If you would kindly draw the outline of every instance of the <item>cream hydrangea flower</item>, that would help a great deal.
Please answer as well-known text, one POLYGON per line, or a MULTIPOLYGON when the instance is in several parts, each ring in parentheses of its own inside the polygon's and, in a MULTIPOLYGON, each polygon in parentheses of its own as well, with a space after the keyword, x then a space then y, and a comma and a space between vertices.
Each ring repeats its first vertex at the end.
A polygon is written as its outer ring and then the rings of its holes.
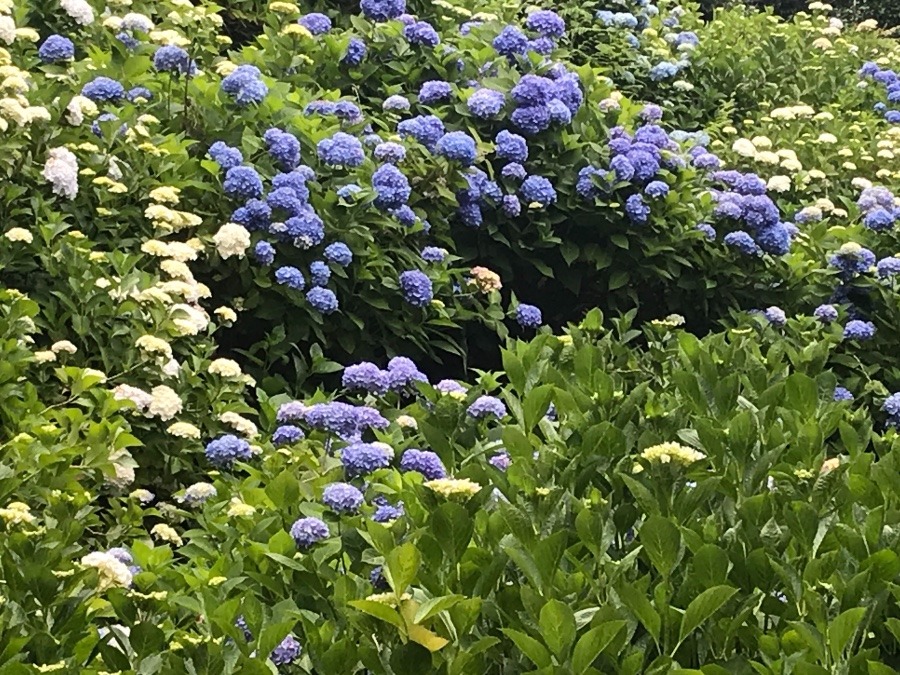
POLYGON ((4 508, 0 508, 0 517, 7 525, 30 524, 34 523, 37 519, 31 514, 29 505, 20 502, 12 502, 4 508))
POLYGON ((219 229, 213 238, 217 250, 220 256, 225 259, 235 256, 243 258, 246 251, 250 246, 251 240, 249 231, 241 225, 234 223, 227 223, 219 229))
POLYGON ((119 587, 126 588, 131 585, 133 577, 127 566, 109 553, 95 551, 83 557, 80 562, 82 566, 95 568, 98 573, 98 590, 103 591, 113 587, 119 587))
POLYGON ((183 406, 183 402, 175 391, 166 385, 158 385, 151 390, 152 399, 149 406, 148 411, 150 415, 158 417, 164 421, 170 420, 182 411, 183 406))
POLYGON ((481 485, 469 479, 463 479, 445 478, 428 481, 423 484, 430 489, 446 498, 460 498, 467 499, 476 494, 482 489, 481 485))
POLYGON ((186 422, 177 422, 170 425, 167 429, 167 433, 176 437, 191 439, 199 439, 201 436, 201 430, 194 425, 186 422))
POLYGON ((675 442, 666 442, 661 444, 655 445, 647 448, 641 452, 640 456, 652 464, 666 464, 671 463, 683 465, 688 465, 706 458, 706 455, 694 449, 675 442))
POLYGON ((238 379, 243 375, 239 364, 232 359, 222 358, 218 358, 211 362, 208 368, 209 374, 217 375, 226 379, 238 379))
POLYGON ((56 342, 51 345, 51 351, 57 354, 64 352, 69 354, 73 354, 77 352, 77 347, 71 342, 67 340, 61 340, 56 342))
POLYGON ((159 540, 174 544, 177 546, 183 546, 183 540, 175 529, 164 523, 159 523, 151 529, 151 535, 159 540))
POLYGON ((4 237, 11 242, 24 242, 29 244, 33 242, 33 236, 31 232, 21 227, 14 227, 4 233, 4 237))
POLYGON ((226 514, 230 517, 248 517, 253 515, 257 511, 254 507, 244 502, 238 497, 232 497, 226 514))
POLYGON ((173 355, 171 345, 166 341, 157 337, 149 335, 145 335, 140 337, 136 340, 135 345, 141 350, 149 354, 160 356, 166 359, 171 359, 173 355))

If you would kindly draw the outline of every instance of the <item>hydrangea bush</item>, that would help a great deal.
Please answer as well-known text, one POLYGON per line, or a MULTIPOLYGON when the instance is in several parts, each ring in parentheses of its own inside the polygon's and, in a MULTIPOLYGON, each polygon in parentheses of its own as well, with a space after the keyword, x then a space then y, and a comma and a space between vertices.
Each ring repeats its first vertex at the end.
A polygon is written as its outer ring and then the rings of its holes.
POLYGON ((0 664, 2 672, 269 673, 888 673, 898 666, 896 459, 900 404, 898 287, 900 49, 871 21, 846 26, 818 1, 789 21, 737 6, 704 23, 692 3, 639 1, 551 7, 393 0, 332 3, 54 0, 48 3, 0 2, 0 170, 4 179, 0 255, 0 664))

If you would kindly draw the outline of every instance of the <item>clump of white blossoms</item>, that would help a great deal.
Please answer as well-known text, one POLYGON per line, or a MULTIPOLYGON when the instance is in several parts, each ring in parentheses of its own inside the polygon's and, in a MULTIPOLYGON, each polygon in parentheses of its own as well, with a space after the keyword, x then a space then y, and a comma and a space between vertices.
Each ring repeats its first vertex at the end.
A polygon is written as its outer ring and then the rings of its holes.
POLYGON ((208 372, 213 375, 217 375, 225 379, 239 379, 243 375, 239 364, 231 359, 223 358, 219 358, 212 361, 208 368, 208 372))
POLYGON ((251 246, 251 240, 249 231, 241 225, 234 223, 227 223, 220 228, 213 238, 217 250, 220 256, 224 259, 234 256, 243 258, 246 251, 251 246))
MULTIPOLYGON (((652 464, 676 464, 686 466, 698 461, 705 459, 706 455, 692 448, 673 442, 668 442, 656 445, 647 448, 641 452, 640 456, 648 462, 652 464)), ((635 472, 639 472, 643 469, 639 465, 635 465, 635 472)))
POLYGON ((476 494, 482 489, 481 485, 469 479, 463 479, 445 478, 428 481, 423 484, 430 489, 446 498, 456 498, 458 497, 466 499, 476 494))
POLYGON ((151 535, 159 540, 175 544, 175 545, 179 546, 183 545, 183 540, 175 529, 164 523, 159 523, 151 529, 151 535))
POLYGON ((57 147, 50 150, 49 155, 42 172, 42 176, 51 183, 53 193, 71 200, 78 194, 78 175, 79 169, 76 156, 65 147, 57 147))
POLYGON ((0 508, 0 518, 9 525, 24 524, 31 524, 35 522, 35 518, 30 512, 30 506, 21 502, 12 502, 4 508, 0 508))
POLYGON ((104 591, 112 587, 119 587, 128 588, 132 582, 132 574, 126 565, 108 553, 96 551, 84 556, 81 560, 81 565, 95 568, 98 572, 99 590, 104 591))
POLYGON ((89 4, 84 0, 60 0, 60 7, 77 23, 81 25, 88 25, 93 23, 95 19, 93 10, 89 4))
POLYGON ((165 421, 172 419, 182 410, 183 402, 175 391, 166 385, 158 385, 152 389, 151 393, 152 399, 150 403, 148 412, 152 416, 156 416, 165 421))

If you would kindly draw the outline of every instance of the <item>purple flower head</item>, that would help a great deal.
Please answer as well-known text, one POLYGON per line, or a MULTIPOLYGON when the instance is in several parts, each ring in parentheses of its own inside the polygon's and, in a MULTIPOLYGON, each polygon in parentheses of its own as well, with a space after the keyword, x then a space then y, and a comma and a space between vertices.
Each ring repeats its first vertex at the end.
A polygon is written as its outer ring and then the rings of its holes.
POLYGON ((526 20, 526 27, 530 30, 534 31, 545 37, 552 37, 557 38, 564 35, 566 28, 565 21, 555 12, 551 10, 538 10, 530 13, 526 20))
POLYGON ((546 105, 554 98, 556 98, 556 83, 551 79, 531 74, 527 74, 522 76, 518 82, 511 91, 511 96, 517 104, 524 107, 546 105))
POLYGON ((847 389, 841 386, 836 386, 833 392, 833 400, 837 402, 846 401, 850 401, 854 400, 853 394, 847 389))
POLYGON ((501 130, 495 138, 495 152, 498 157, 513 162, 525 162, 528 157, 528 146, 525 138, 517 134, 512 133, 506 130, 501 130))
POLYGON ((292 425, 280 425, 273 433, 271 438, 273 445, 279 446, 292 444, 304 438, 304 433, 299 427, 292 425))
POLYGON ((115 102, 121 99, 125 96, 125 90, 121 83, 108 77, 99 76, 84 85, 82 89, 81 94, 95 102, 101 103, 108 102, 115 102))
POLYGON ((406 0, 361 0, 360 7, 364 16, 369 19, 378 22, 383 22, 400 17, 406 10, 406 0))
POLYGON ((353 254, 349 247, 344 242, 334 242, 326 247, 324 251, 324 257, 331 262, 343 267, 347 266, 352 262, 353 254))
POLYGON ((126 548, 120 547, 115 547, 107 550, 106 553, 125 565, 129 565, 133 564, 133 558, 130 552, 126 548))
POLYGON ((838 316, 838 310, 832 304, 824 304, 817 307, 814 312, 813 316, 821 322, 827 324, 837 320, 838 316))
POLYGON ((858 274, 865 274, 876 262, 876 257, 874 253, 868 249, 862 247, 845 245, 834 254, 828 257, 828 264, 839 271, 839 275, 842 279, 847 280, 858 274))
POLYGON ((419 102, 424 105, 431 105, 449 99, 452 94, 452 89, 450 84, 444 81, 438 80, 425 81, 419 90, 418 98, 419 102))
POLYGON ((644 202, 643 197, 639 194, 635 194, 628 197, 625 204, 625 211, 630 220, 634 224, 641 225, 646 223, 650 215, 651 211, 650 207, 644 202))
POLYGON ((38 50, 38 56, 43 63, 56 63, 62 61, 67 61, 73 59, 75 54, 75 45, 70 39, 63 36, 54 34, 49 36, 40 46, 38 50))
POLYGON ((475 142, 473 138, 464 132, 460 131, 456 131, 445 134, 438 142, 435 147, 435 152, 440 155, 452 161, 457 161, 465 166, 469 166, 474 163, 477 155, 477 151, 475 142))
POLYGON ((402 272, 399 278, 400 288, 406 301, 410 304, 417 307, 423 307, 428 305, 433 299, 433 286, 431 280, 423 272, 415 270, 402 272))
POLYGON ((726 234, 723 240, 725 245, 736 249, 744 255, 752 256, 759 255, 761 251, 752 236, 746 232, 740 230, 726 234))
POLYGON ((341 452, 341 460, 348 478, 365 476, 379 469, 387 468, 393 458, 393 454, 389 447, 384 444, 376 443, 367 443, 357 442, 344 447, 341 452))
POLYGON ((376 193, 375 206, 383 210, 398 208, 407 202, 411 193, 409 181, 401 171, 391 164, 384 164, 375 171, 372 178, 372 183, 376 193))
POLYGON ((197 67, 195 62, 191 60, 189 54, 182 48, 175 45, 163 45, 156 50, 153 57, 153 63, 155 70, 162 72, 172 72, 176 74, 184 74, 193 75, 197 73, 197 67))
POLYGON ((506 406, 499 398, 492 396, 482 395, 471 404, 467 410, 468 415, 476 419, 483 419, 491 416, 497 419, 500 419, 506 416, 507 412, 506 406))
POLYGON ((231 147, 221 141, 217 141, 209 147, 208 155, 223 169, 226 170, 239 166, 243 161, 242 153, 236 148, 231 147))
POLYGON ((370 362, 361 362, 361 363, 345 367, 342 377, 342 386, 348 390, 361 390, 375 394, 384 394, 388 389, 388 375, 375 364, 370 362))
POLYGON ((444 124, 440 119, 432 115, 422 115, 403 121, 398 124, 397 129, 401 136, 411 136, 431 150, 445 132, 444 124))
POLYGON ((421 382, 428 383, 428 379, 426 375, 420 371, 414 362, 410 359, 406 357, 394 357, 388 362, 387 377, 388 385, 391 390, 400 392, 409 388, 413 387, 415 382, 421 382))
POLYGON ((889 416, 888 424, 896 428, 896 427, 900 426, 900 393, 894 393, 885 399, 882 405, 882 410, 889 416))
POLYGON ((496 454, 491 457, 487 462, 499 470, 505 472, 511 464, 511 459, 508 453, 504 451, 496 454))
POLYGON ((405 97, 398 95, 391 95, 383 102, 383 110, 400 111, 406 111, 410 109, 410 103, 405 97))
POLYGON ((327 165, 335 167, 356 167, 362 164, 365 158, 362 144, 356 137, 342 132, 337 132, 331 137, 320 141, 317 146, 317 153, 320 160, 327 165))
POLYGON ((395 164, 402 162, 406 156, 406 148, 399 143, 393 142, 383 142, 375 147, 373 154, 377 161, 395 164))
POLYGON ((417 449, 408 449, 403 453, 400 464, 401 471, 406 472, 417 472, 423 475, 427 480, 433 480, 445 478, 447 474, 445 467, 436 453, 417 449))
POLYGON ((423 260, 434 263, 441 263, 446 259, 447 253, 446 249, 433 246, 427 246, 422 249, 420 254, 423 260))
POLYGON ((779 222, 772 225, 761 227, 756 234, 756 241, 758 245, 763 251, 772 255, 783 255, 789 252, 791 243, 789 231, 783 223, 779 222))
POLYGON ((663 109, 659 106, 655 104, 646 104, 639 114, 642 121, 650 123, 657 122, 661 120, 663 116, 663 109))
POLYGON ((280 405, 276 414, 276 421, 280 423, 302 420, 306 412, 307 408, 304 404, 298 401, 292 401, 280 405))
POLYGON ((306 292, 306 299, 315 310, 322 314, 328 315, 338 310, 339 306, 338 298, 332 290, 315 286, 306 292))
POLYGON ((336 434, 344 439, 353 441, 359 439, 363 431, 371 428, 376 429, 386 428, 390 422, 377 410, 367 406, 357 406, 341 402, 317 403, 305 409, 303 416, 305 422, 314 428, 336 434))
POLYGON ((293 538, 298 549, 305 550, 330 536, 330 532, 328 527, 321 519, 313 517, 301 518, 294 522, 290 529, 290 533, 293 538))
POLYGON ((309 269, 310 273, 310 280, 313 286, 325 286, 328 282, 332 272, 325 261, 318 260, 312 262, 309 269))
POLYGON ((521 203, 516 195, 504 195, 501 202, 501 211, 508 217, 513 218, 519 216, 521 213, 521 203))
POLYGON ((506 99, 503 92, 488 88, 480 88, 473 93, 469 98, 467 102, 467 106, 470 112, 475 116, 482 119, 489 119, 498 115, 505 105, 506 99))
POLYGON ((515 316, 517 323, 524 328, 537 328, 541 326, 543 322, 541 310, 536 306, 528 304, 519 304, 516 309, 515 316))
POLYGON ((288 170, 292 170, 299 164, 300 158, 300 144, 298 139, 291 134, 282 130, 275 128, 270 128, 264 135, 264 141, 266 142, 268 151, 271 157, 276 160, 283 169, 288 170))
POLYGON ((225 179, 223 183, 223 188, 226 194, 232 197, 244 199, 259 197, 263 194, 263 186, 262 181, 258 173, 252 167, 236 166, 229 169, 226 173, 225 179))
POLYGON ((651 198, 657 199, 666 197, 669 193, 669 186, 665 183, 659 180, 648 183, 644 190, 644 194, 651 198))
POLYGON ((364 502, 364 497, 361 491, 350 484, 344 483, 331 483, 324 489, 322 497, 322 502, 333 511, 339 514, 353 514, 357 513, 364 502))
POLYGON ((273 649, 268 658, 277 666, 289 665, 298 659, 302 650, 301 645, 293 635, 287 635, 278 646, 273 649))
POLYGON ((891 278, 899 274, 900 274, 900 258, 894 256, 879 260, 876 266, 878 275, 881 278, 891 278))
POLYGON ((406 39, 413 45, 423 45, 429 47, 436 47, 440 42, 440 38, 437 32, 432 25, 424 21, 418 21, 404 27, 403 34, 406 39))
POLYGON ((361 64, 367 55, 367 45, 363 39, 356 37, 351 37, 348 42, 347 48, 340 62, 350 66, 357 66, 361 64))
POLYGON ((546 207, 555 202, 557 198, 556 192, 549 180, 541 176, 531 175, 526 178, 520 187, 520 191, 526 203, 530 204, 537 203, 542 207, 546 207))
POLYGON ((852 340, 865 341, 871 339, 875 335, 876 329, 873 323, 869 321, 857 320, 851 320, 844 326, 843 337, 844 340, 852 340))
POLYGON ((787 319, 784 310, 775 306, 773 306, 766 309, 762 314, 771 325, 779 327, 785 325, 787 319))
POLYGON ((288 287, 292 289, 302 291, 305 287, 305 280, 301 271, 295 267, 291 266, 284 266, 277 269, 275 273, 275 278, 277 283, 288 287))
POLYGON ((376 503, 376 510, 372 517, 372 520, 379 523, 387 523, 396 520, 405 515, 404 507, 401 501, 396 506, 384 501, 380 503, 376 503))
POLYGON ((205 449, 206 458, 215 466, 223 468, 230 468, 234 461, 247 461, 253 456, 248 442, 232 434, 226 434, 209 442, 205 449))
POLYGON ((314 35, 320 35, 329 32, 333 26, 330 17, 320 13, 310 13, 301 17, 297 23, 306 28, 314 35))
POLYGON ((528 46, 528 38, 517 27, 510 25, 506 25, 502 30, 498 36, 493 40, 492 44, 494 48, 500 55, 507 56, 511 56, 515 54, 524 54, 528 46))
MULTIPOLYGON (((593 178, 597 177, 600 178, 604 177, 605 172, 594 166, 588 165, 579 170, 576 186, 577 193, 585 200, 593 200, 601 194, 601 190, 593 178)), ((628 158, 623 158, 626 162, 628 158)))
POLYGON ((535 135, 548 128, 551 122, 551 117, 549 109, 546 105, 538 105, 516 108, 510 117, 513 124, 520 130, 527 135, 535 135))
POLYGON ((696 226, 695 230, 696 229, 704 234, 708 240, 715 240, 717 235, 716 230, 710 225, 706 223, 701 223, 696 226))
POLYGON ((464 386, 460 385, 457 381, 449 379, 445 379, 440 381, 435 385, 435 389, 445 395, 453 393, 466 394, 467 390, 464 386))

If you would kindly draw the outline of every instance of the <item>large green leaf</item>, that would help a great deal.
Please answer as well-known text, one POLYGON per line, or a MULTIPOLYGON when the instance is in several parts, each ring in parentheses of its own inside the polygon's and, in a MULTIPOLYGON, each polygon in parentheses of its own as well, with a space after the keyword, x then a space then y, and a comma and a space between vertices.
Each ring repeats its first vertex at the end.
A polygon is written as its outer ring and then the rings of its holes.
POLYGON ((608 621, 590 630, 579 638, 573 651, 572 666, 575 675, 581 675, 585 673, 602 651, 606 649, 620 631, 627 625, 625 621, 608 621))
POLYGON ((688 635, 699 627, 717 611, 736 593, 737 589, 724 585, 706 589, 690 602, 683 616, 679 633, 679 642, 683 641, 688 635))
POLYGON ((568 605, 558 600, 551 600, 540 610, 539 625, 543 639, 557 657, 562 659, 574 642, 576 634, 576 625, 574 613, 568 605))
POLYGON ((650 558, 652 563, 663 576, 668 576, 678 559, 681 545, 681 537, 677 526, 666 518, 656 515, 650 515, 641 527, 639 533, 639 540, 650 558))

